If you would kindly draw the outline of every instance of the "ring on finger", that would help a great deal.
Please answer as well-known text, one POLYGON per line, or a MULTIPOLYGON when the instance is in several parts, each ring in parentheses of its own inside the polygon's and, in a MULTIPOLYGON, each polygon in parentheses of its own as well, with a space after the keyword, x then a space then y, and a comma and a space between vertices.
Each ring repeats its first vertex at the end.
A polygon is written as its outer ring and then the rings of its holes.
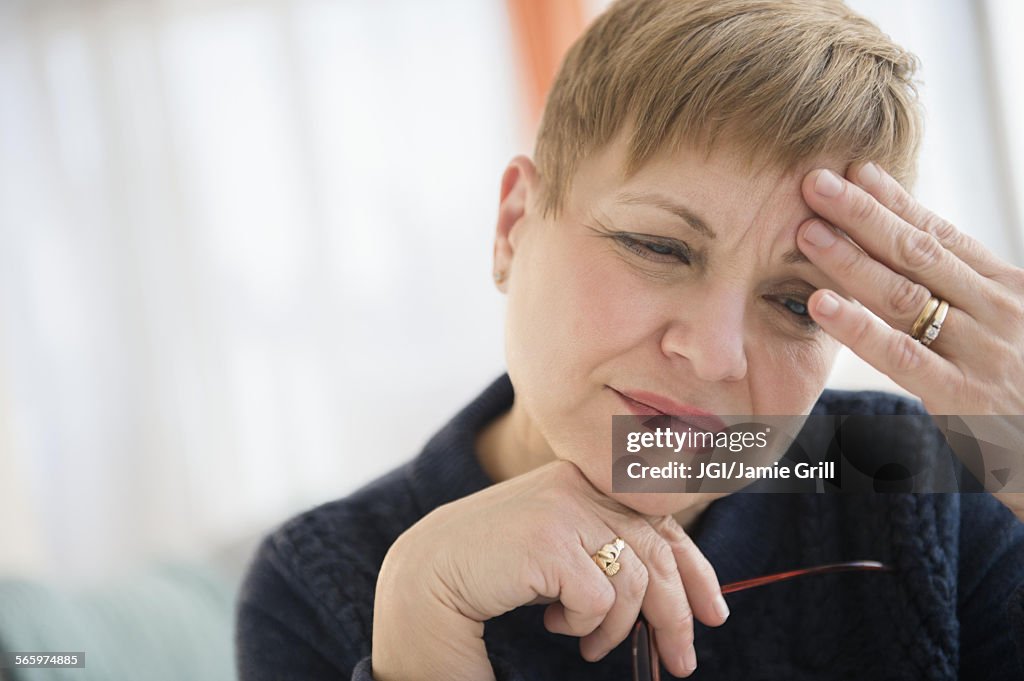
POLYGON ((930 346, 933 341, 938 337, 949 310, 949 303, 943 300, 940 303, 935 313, 932 317, 922 336, 919 340, 925 347, 930 346))
POLYGON ((601 547, 592 557, 594 561, 609 578, 612 577, 619 572, 621 565, 618 561, 620 555, 625 546, 624 540, 616 536, 612 542, 601 547))
POLYGON ((914 322, 910 329, 909 335, 915 340, 920 341, 922 333, 929 323, 929 321, 936 312, 940 304, 940 300, 936 297, 932 296, 927 302, 914 322))

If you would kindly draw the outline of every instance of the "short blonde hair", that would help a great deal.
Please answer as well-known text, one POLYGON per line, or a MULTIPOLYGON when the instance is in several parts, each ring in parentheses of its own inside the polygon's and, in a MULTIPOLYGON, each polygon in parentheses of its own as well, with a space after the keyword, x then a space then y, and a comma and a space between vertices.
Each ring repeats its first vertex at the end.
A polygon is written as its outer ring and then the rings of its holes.
POLYGON ((535 156, 542 187, 541 200, 545 214, 559 213, 579 163, 626 129, 630 130, 626 174, 632 174, 661 149, 692 145, 709 153, 724 136, 751 160, 764 159, 787 168, 826 153, 852 162, 874 160, 905 185, 913 183, 923 123, 914 78, 918 59, 838 0, 619 0, 600 16, 568 52, 549 95, 536 141, 535 156))

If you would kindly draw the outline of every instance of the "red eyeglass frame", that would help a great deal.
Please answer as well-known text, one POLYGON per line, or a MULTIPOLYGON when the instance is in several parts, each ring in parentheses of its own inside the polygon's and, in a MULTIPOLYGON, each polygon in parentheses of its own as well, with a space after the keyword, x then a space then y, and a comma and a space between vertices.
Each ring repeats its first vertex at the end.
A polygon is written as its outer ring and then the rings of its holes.
MULTIPOLYGON (((722 586, 722 594, 728 594, 802 576, 854 571, 867 572, 893 572, 893 567, 877 561, 861 560, 829 564, 787 571, 730 583, 722 586)), ((633 681, 660 681, 660 664, 655 641, 651 635, 645 618, 641 614, 633 628, 632 641, 632 659, 633 681)))

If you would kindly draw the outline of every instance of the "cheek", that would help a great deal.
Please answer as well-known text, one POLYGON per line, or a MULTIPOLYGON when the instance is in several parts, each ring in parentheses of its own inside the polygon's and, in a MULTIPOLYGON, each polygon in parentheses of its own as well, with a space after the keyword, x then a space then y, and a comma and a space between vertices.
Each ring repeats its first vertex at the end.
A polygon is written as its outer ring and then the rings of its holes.
POLYGON ((785 341, 763 344, 756 361, 751 363, 752 390, 755 413, 767 414, 794 415, 807 413, 823 390, 839 347, 838 342, 823 333, 819 339, 807 342, 785 341))
POLYGON ((588 262, 581 263, 573 270, 566 269, 566 278, 560 289, 564 294, 564 328, 581 352, 589 355, 591 360, 625 351, 644 335, 647 316, 643 305, 639 303, 650 299, 650 292, 639 287, 636 279, 614 255, 602 254, 588 262))
POLYGON ((644 333, 649 312, 635 303, 648 297, 618 258, 591 237, 547 238, 521 253, 522 259, 512 274, 521 280, 509 286, 507 343, 510 371, 547 376, 550 384, 589 378, 596 367, 629 349, 644 333))
POLYGON ((616 404, 605 386, 618 359, 630 353, 643 339, 651 326, 651 308, 645 309, 635 303, 650 296, 618 257, 593 238, 547 239, 535 248, 525 249, 516 257, 524 256, 511 274, 519 279, 509 286, 506 339, 508 368, 519 402, 555 456, 574 462, 597 488, 610 491, 611 458, 605 457, 611 437, 611 416, 616 404))

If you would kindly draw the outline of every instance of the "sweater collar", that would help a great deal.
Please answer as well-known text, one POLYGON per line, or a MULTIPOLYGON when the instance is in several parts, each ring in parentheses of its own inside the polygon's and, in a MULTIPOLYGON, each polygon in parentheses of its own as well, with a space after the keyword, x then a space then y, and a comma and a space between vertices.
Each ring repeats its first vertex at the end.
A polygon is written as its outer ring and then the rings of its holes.
POLYGON ((512 406, 514 391, 508 375, 504 374, 489 385, 482 393, 455 416, 428 442, 419 456, 410 463, 409 480, 424 515, 437 507, 484 489, 493 483, 481 466, 476 452, 475 441, 477 435, 485 426, 512 406))

